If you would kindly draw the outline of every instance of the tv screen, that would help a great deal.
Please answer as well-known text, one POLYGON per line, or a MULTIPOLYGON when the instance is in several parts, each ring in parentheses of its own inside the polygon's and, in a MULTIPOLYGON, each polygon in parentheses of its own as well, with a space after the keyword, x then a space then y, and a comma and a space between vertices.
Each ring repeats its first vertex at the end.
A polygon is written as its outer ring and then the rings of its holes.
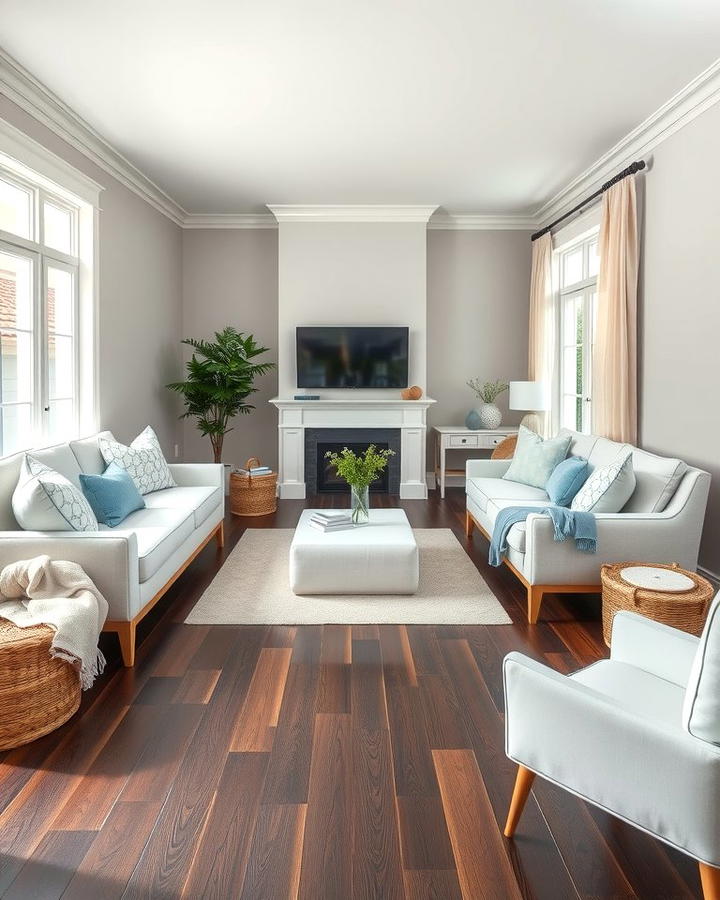
POLYGON ((408 327, 356 327, 352 326, 332 327, 307 326, 296 328, 297 358, 297 387, 302 388, 404 388, 408 386, 408 327))

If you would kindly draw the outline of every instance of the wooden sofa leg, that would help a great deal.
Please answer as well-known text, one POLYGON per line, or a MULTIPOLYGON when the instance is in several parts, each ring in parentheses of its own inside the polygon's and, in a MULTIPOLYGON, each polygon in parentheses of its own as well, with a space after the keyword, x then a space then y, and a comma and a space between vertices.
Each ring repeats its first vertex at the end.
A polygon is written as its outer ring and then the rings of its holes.
POLYGON ((465 534, 468 538, 472 537, 473 532, 474 528, 474 521, 470 513, 466 511, 465 528, 465 534))
POLYGON ((135 662, 136 630, 136 623, 132 621, 125 623, 121 623, 117 630, 123 663, 125 667, 133 667, 135 662))
POLYGON ((713 867, 703 863, 699 863, 699 868, 704 900, 720 900, 720 868, 713 867))
POLYGON ((531 585, 527 587, 528 609, 528 622, 531 624, 536 624, 538 620, 544 592, 543 586, 531 585))
POLYGON ((535 777, 535 773, 521 765, 518 770, 514 789, 507 820, 504 831, 504 835, 509 838, 513 836, 531 789, 535 777))
POLYGON ((225 543, 224 534, 224 522, 221 522, 215 534, 217 547, 221 549, 223 548, 225 543))

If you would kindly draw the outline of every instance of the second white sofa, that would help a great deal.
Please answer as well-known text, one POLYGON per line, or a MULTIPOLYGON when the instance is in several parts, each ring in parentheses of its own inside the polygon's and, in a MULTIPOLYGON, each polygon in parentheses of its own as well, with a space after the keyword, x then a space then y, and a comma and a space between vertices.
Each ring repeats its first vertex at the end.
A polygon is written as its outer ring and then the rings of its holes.
MULTIPOLYGON (((171 464, 169 468, 177 486, 144 495, 146 508, 134 512, 114 529, 101 525, 98 532, 55 531, 51 532, 22 531, 13 514, 12 501, 24 453, 0 459, 0 568, 8 563, 42 554, 79 563, 105 596, 110 607, 104 630, 118 633, 124 665, 134 665, 136 626, 204 547, 214 538, 223 547, 224 494, 223 466, 215 464, 171 464)), ((79 488, 79 473, 100 474, 106 467, 98 447, 98 437, 114 438, 109 431, 88 438, 32 451, 31 455, 63 475, 79 488)))

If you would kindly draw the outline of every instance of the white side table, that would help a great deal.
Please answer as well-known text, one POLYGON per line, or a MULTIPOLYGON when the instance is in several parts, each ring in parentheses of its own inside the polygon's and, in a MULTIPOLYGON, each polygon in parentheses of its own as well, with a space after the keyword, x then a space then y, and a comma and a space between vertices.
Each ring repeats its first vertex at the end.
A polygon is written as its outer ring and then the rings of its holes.
POLYGON ((440 495, 444 500, 446 476, 451 475, 465 475, 465 469, 446 469, 446 454, 448 450, 487 450, 491 451, 508 436, 518 433, 518 426, 513 426, 491 430, 471 430, 464 426, 435 426, 434 430, 436 434, 435 451, 435 478, 440 490, 440 495))

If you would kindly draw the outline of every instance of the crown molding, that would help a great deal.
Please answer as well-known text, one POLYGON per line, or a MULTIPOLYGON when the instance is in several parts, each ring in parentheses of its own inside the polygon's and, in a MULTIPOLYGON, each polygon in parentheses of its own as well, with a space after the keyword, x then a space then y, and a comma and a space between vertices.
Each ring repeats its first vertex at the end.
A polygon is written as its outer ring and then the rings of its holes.
POLYGON ((540 227, 556 218, 578 203, 583 197, 597 189, 620 169, 626 167, 631 161, 642 158, 720 100, 720 58, 710 66, 605 153, 588 168, 542 205, 534 215, 540 227))
POLYGON ((189 230, 196 229, 277 229, 278 223, 275 217, 270 214, 192 214, 186 214, 182 222, 182 227, 189 230))
POLYGON ((433 230, 535 230, 539 223, 535 217, 527 214, 509 215, 457 214, 434 214, 428 222, 428 229, 433 230))
POLYGON ((359 223, 363 222, 384 223, 415 223, 426 224, 438 205, 389 205, 377 204, 355 205, 288 205, 266 204, 279 223, 297 222, 332 223, 359 223))
POLYGON ((4 51, 0 48, 0 92, 17 105, 135 193, 178 225, 182 225, 186 215, 185 210, 107 142, 96 130, 4 51))

